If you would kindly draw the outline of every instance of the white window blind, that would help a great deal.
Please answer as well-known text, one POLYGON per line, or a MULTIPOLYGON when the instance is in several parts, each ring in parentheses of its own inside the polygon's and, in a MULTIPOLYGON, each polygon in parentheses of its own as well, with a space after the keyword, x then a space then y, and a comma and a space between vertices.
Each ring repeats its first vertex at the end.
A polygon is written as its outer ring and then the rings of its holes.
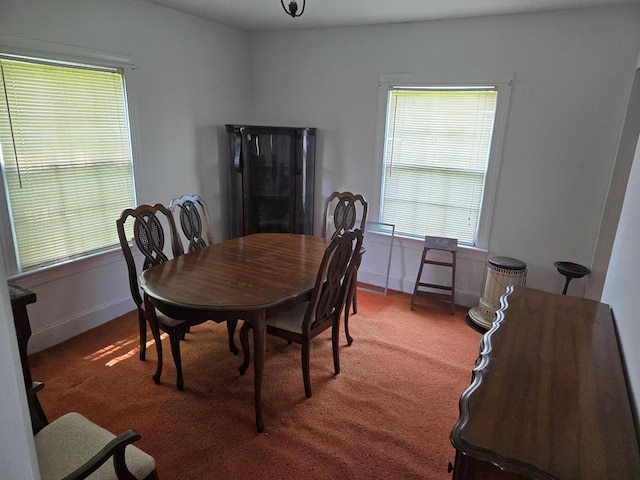
POLYGON ((2 88, 0 92, 0 140, 3 178, 19 271, 26 271, 104 250, 118 244, 115 222, 124 208, 134 205, 133 175, 127 110, 122 72, 115 70, 0 58, 2 88))
POLYGON ((496 115, 498 87, 443 88, 390 88, 388 92, 381 203, 381 221, 395 224, 397 234, 422 237, 428 235, 457 238, 460 244, 475 245, 496 115))

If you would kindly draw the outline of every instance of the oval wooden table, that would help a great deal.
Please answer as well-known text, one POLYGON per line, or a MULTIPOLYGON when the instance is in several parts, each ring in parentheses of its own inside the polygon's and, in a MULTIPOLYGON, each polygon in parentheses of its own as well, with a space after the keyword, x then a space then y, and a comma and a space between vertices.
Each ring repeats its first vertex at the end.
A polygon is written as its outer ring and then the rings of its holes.
MULTIPOLYGON (((264 429, 261 400, 261 392, 266 344, 266 316, 270 309, 287 307, 306 299, 313 288, 320 263, 329 241, 323 238, 304 235, 280 233, 259 233, 214 244, 195 252, 189 253, 148 269, 141 274, 141 286, 145 294, 147 312, 155 312, 153 306, 170 317, 200 323, 205 320, 224 321, 231 319, 240 319, 251 323, 254 337, 254 386, 256 425, 259 433, 264 429)), ((159 329, 154 313, 148 316, 158 354, 158 366, 153 378, 155 382, 159 382, 162 369, 162 352, 159 329)))

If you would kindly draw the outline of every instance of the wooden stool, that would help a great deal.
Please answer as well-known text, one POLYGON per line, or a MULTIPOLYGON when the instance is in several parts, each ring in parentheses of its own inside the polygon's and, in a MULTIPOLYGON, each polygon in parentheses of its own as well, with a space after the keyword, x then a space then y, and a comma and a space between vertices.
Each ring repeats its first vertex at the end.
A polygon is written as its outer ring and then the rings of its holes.
POLYGON ((455 314, 455 273, 456 265, 457 239, 452 238, 425 236, 425 242, 421 261, 411 301, 411 308, 413 311, 416 297, 427 297, 450 302, 451 306, 451 313, 455 314), (428 264, 451 268, 451 285, 446 285, 421 282, 421 280, 424 264, 428 264), (446 262, 427 259, 427 255, 430 250, 445 251, 451 253, 451 262, 446 262), (450 293, 442 293, 432 290, 444 290, 450 293))

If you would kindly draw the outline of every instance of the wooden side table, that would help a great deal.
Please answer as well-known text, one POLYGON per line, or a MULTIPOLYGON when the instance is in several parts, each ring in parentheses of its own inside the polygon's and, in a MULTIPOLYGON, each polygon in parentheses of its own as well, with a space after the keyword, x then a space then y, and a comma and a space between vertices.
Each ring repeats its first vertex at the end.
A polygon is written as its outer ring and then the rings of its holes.
POLYGON ((415 304, 416 297, 426 297, 444 301, 451 303, 451 313, 455 314, 455 282, 456 254, 458 246, 458 241, 454 238, 426 236, 420 265, 411 301, 411 308, 413 311, 415 304), (423 268, 425 264, 451 268, 451 280, 450 285, 446 285, 426 282, 422 282, 422 278, 423 268), (451 255, 451 262, 433 260, 427 257, 429 250, 449 252, 451 255), (444 291, 449 293, 443 293, 439 291, 444 291))
POLYGON ((36 302, 36 293, 16 285, 9 283, 8 285, 20 357, 23 374, 31 416, 32 426, 35 432, 39 430, 48 423, 47 419, 36 394, 44 385, 40 382, 34 382, 32 379, 30 369, 28 362, 27 348, 29 339, 32 333, 27 312, 27 305, 31 304, 36 302))

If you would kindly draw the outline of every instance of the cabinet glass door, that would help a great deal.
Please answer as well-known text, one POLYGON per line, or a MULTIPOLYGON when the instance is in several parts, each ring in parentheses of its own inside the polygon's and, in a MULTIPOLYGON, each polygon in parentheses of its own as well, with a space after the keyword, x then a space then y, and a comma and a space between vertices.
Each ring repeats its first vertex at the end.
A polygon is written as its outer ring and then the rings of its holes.
POLYGON ((226 124, 226 129, 229 139, 231 162, 229 173, 229 200, 228 211, 230 238, 262 232, 313 234, 315 142, 316 128, 267 126, 236 125, 226 124))
POLYGON ((276 133, 247 131, 243 140, 246 154, 246 162, 244 174, 244 180, 245 234, 261 232, 292 232, 292 193, 294 189, 293 180, 292 162, 295 158, 295 133, 281 132, 276 133))

